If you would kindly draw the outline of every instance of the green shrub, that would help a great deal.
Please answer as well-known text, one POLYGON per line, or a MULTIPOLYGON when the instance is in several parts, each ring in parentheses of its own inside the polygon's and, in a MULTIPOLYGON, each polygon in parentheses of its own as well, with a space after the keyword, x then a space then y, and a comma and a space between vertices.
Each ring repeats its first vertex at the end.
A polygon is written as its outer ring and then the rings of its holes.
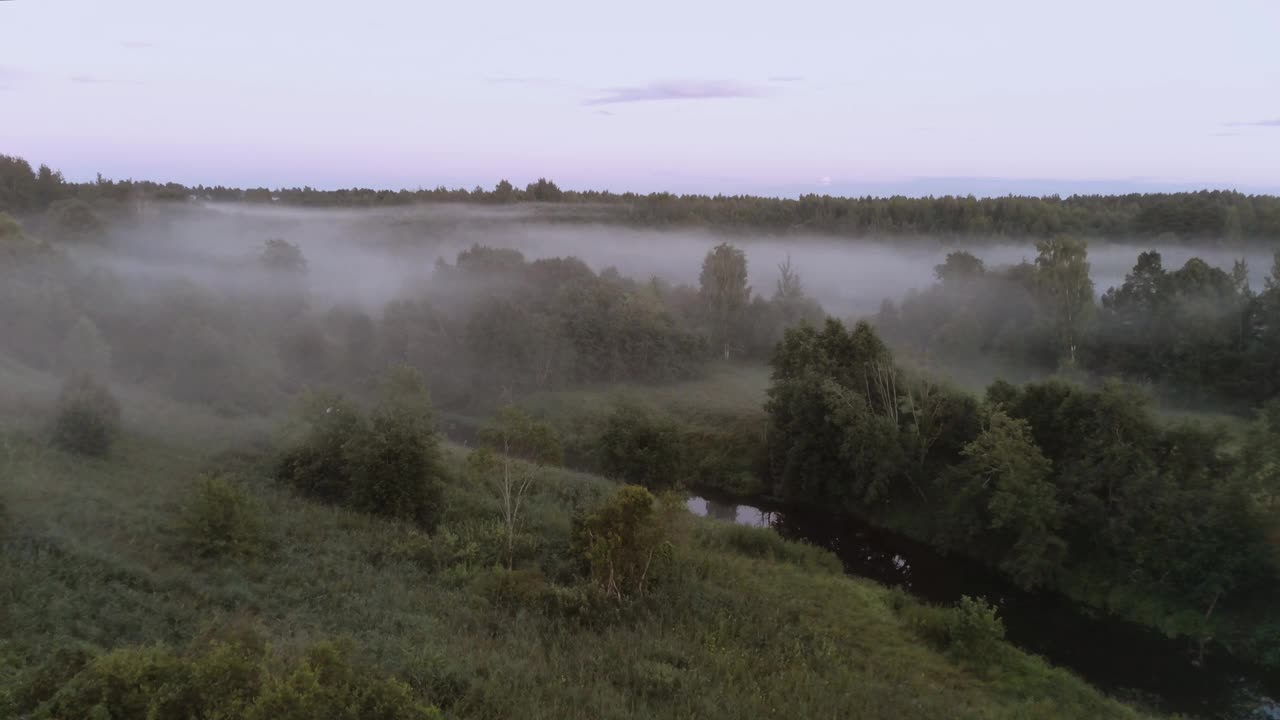
POLYGON ((974 598, 966 595, 952 608, 948 611, 946 622, 947 636, 952 650, 966 660, 982 662, 990 660, 999 648, 1005 634, 1004 625, 997 615, 996 608, 981 598, 974 598))
POLYGON ((367 421, 350 401, 338 394, 313 394, 303 405, 301 433, 276 464, 275 477, 308 497, 378 515, 412 521, 430 529, 439 521, 444 470, 427 391, 417 372, 399 367, 384 380, 380 399, 367 421))
POLYGON ((266 524, 262 507, 243 485, 225 476, 214 475, 200 477, 191 498, 181 511, 178 525, 184 549, 202 558, 249 557, 259 554, 264 543, 266 524))
POLYGON ((396 679, 381 677, 351 663, 348 653, 331 642, 316 643, 301 659, 291 664, 273 655, 264 641, 239 639, 229 642, 217 640, 194 644, 183 654, 163 646, 121 648, 92 658, 46 697, 36 701, 33 718, 145 718, 149 720, 184 720, 188 718, 242 718, 246 720, 309 720, 320 717, 341 720, 426 720, 441 717, 436 709, 420 701, 408 685, 396 679))
POLYGON ((84 455, 101 457, 106 455, 119 432, 121 417, 121 406, 110 392, 88 375, 80 375, 65 383, 61 392, 52 429, 53 442, 63 450, 84 455))
POLYGON ((624 404, 615 409, 606 419, 598 441, 602 471, 608 476, 651 489, 659 489, 674 486, 679 478, 682 450, 679 434, 675 424, 668 420, 653 417, 649 412, 636 405, 624 404))
POLYGON ((807 570, 831 574, 843 574, 843 565, 832 552, 809 544, 785 540, 773 530, 728 523, 717 522, 713 523, 701 523, 696 534, 698 540, 704 547, 728 550, 749 557, 764 559, 791 564, 807 570))
POLYGON ((360 442, 366 430, 365 421, 357 407, 344 396, 334 393, 315 393, 304 399, 301 409, 300 435, 282 455, 276 465, 275 478, 308 497, 333 504, 343 504, 351 493, 351 474, 348 462, 349 448, 360 442))
POLYGON ((436 436, 429 421, 420 417, 421 409, 400 407, 395 404, 384 404, 374 411, 367 430, 358 441, 347 446, 347 460, 351 477, 349 504, 354 508, 368 513, 412 521, 429 528, 438 522, 441 505, 443 466, 436 436))
POLYGON ((572 543, 575 553, 585 561, 590 570, 591 579, 609 596, 618 599, 634 595, 643 595, 658 577, 671 558, 671 545, 667 540, 667 529, 655 509, 655 498, 650 492, 639 486, 629 485, 623 487, 595 511, 574 523, 572 543))
POLYGON ((548 585, 540 573, 532 570, 512 570, 499 566, 495 566, 476 576, 472 583, 473 589, 495 606, 511 610, 539 608, 548 585))

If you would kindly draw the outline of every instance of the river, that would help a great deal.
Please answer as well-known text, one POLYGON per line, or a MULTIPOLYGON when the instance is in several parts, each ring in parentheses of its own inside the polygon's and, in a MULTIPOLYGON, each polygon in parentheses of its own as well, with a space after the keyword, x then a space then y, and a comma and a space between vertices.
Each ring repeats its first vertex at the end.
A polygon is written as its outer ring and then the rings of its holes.
POLYGON ((833 551, 841 560, 847 573, 905 589, 925 601, 951 605, 963 595, 982 596, 998 608, 1011 643, 1029 652, 1040 655, 1056 666, 1064 667, 1117 698, 1138 702, 1159 711, 1226 720, 1280 720, 1280 704, 1270 698, 1280 697, 1280 677, 1239 662, 1224 653, 1207 652, 1204 662, 1197 665, 1198 650, 1190 641, 1173 640, 1144 627, 1084 608, 1055 593, 1022 591, 997 574, 976 563, 954 556, 943 556, 929 546, 842 515, 778 507, 745 505, 706 496, 689 497, 686 507, 696 515, 758 527, 771 527, 788 539, 804 541, 833 551))

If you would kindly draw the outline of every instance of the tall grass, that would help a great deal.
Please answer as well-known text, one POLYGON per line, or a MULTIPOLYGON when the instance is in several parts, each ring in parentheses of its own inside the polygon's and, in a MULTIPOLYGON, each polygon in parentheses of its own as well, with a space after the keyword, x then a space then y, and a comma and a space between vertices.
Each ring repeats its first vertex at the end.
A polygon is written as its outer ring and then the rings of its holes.
POLYGON ((268 479, 269 456, 248 453, 215 461, 196 444, 126 432, 108 460, 76 458, 50 449, 35 437, 6 434, 0 448, 0 498, 7 508, 0 587, 5 631, 0 647, 0 717, 29 712, 60 659, 154 644, 181 649, 203 634, 249 619, 260 625, 279 657, 295 661, 318 642, 343 638, 359 666, 406 683, 417 701, 439 705, 448 717, 467 718, 793 718, 1130 718, 1140 713, 1102 696, 1078 679, 1003 644, 996 662, 981 672, 922 639, 879 585, 842 576, 822 551, 783 541, 769 531, 731 528, 685 515, 672 531, 673 569, 643 598, 621 603, 603 598, 586 586, 567 546, 573 512, 594 507, 614 486, 598 477, 558 471, 534 487, 514 573, 498 567, 497 502, 491 487, 460 472, 461 452, 451 451, 441 526, 430 535, 411 525, 306 501, 268 479), (272 551, 248 561, 185 562, 174 525, 203 471, 224 471, 230 462, 269 524, 272 551))

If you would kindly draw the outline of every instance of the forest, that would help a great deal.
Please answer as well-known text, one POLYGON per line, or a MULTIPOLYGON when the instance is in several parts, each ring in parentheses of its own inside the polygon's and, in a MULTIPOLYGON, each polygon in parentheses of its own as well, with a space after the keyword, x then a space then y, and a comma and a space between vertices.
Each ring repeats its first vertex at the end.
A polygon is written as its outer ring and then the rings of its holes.
POLYGON ((760 530, 691 517, 683 505, 690 490, 708 490, 854 516, 987 566, 1017 588, 1053 594, 1185 642, 1188 664, 1233 657, 1274 674, 1280 659, 1280 355, 1280 251, 1270 267, 1218 267, 1198 257, 1166 269, 1160 250, 1143 251, 1118 286, 1096 287, 1089 250, 1110 240, 1264 246, 1280 239, 1280 199, 1227 193, 1068 198, 780 199, 614 195, 563 191, 543 180, 523 190, 402 192, 225 189, 127 182, 69 183, 48 167, 0 156, 0 507, 5 635, 0 636, 0 715, 19 717, 274 717, 507 717, 524 707, 528 717, 737 717, 777 713, 833 717, 856 705, 866 717, 1145 717, 1170 711, 1157 697, 1110 697, 1004 640, 997 606, 979 597, 944 608, 844 573, 832 552, 760 530), (836 312, 799 267, 816 246, 790 233, 798 227, 839 237, 856 265, 856 237, 908 235, 939 247, 931 285, 901 287, 872 314, 836 312), (725 231, 696 237, 698 261, 646 275, 611 261, 609 244, 653 243, 689 224, 725 231), (605 214, 493 215, 489 204, 603 205, 605 214), (981 239, 1006 235, 1026 244, 1022 262, 984 262, 981 239), (756 246, 728 232, 770 235, 786 258, 760 275, 756 246), (553 240, 586 231, 578 256, 553 240), (616 236, 614 223, 644 227, 649 234, 616 236))
POLYGON ((0 155, 0 210, 14 214, 46 211, 52 203, 72 199, 88 202, 128 203, 142 200, 236 202, 312 207, 384 208, 434 202, 467 203, 496 206, 535 203, 565 210, 554 214, 556 221, 609 222, 645 227, 704 227, 738 232, 819 233, 845 237, 903 236, 909 238, 1046 238, 1062 234, 1109 240, 1148 238, 1236 243, 1280 241, 1280 197, 1225 191, 1048 197, 934 197, 846 198, 812 194, 793 199, 746 196, 647 194, 563 190, 545 177, 520 189, 503 179, 492 188, 403 190, 284 188, 227 188, 98 178, 94 183, 64 182, 61 174, 43 165, 34 170, 24 159, 0 155))

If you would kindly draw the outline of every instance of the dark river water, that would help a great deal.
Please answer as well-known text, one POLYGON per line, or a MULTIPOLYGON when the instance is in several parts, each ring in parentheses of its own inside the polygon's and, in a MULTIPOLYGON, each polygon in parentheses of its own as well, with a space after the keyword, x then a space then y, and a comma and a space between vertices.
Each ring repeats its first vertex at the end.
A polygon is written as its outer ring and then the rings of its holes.
POLYGON ((953 556, 942 556, 928 546, 844 516, 804 510, 744 505, 703 496, 690 498, 686 505, 693 514, 758 527, 772 527, 783 536, 829 549, 841 559, 847 573, 902 588, 931 603, 952 604, 963 595, 982 596, 999 608, 1010 642, 1076 674, 1114 696, 1143 704, 1156 710, 1207 718, 1280 720, 1280 705, 1269 698, 1280 698, 1280 677, 1241 663, 1221 652, 1207 651, 1203 664, 1197 665, 1197 648, 1189 641, 1172 640, 1139 625, 1089 611, 1057 594, 1022 591, 981 565, 953 556))

